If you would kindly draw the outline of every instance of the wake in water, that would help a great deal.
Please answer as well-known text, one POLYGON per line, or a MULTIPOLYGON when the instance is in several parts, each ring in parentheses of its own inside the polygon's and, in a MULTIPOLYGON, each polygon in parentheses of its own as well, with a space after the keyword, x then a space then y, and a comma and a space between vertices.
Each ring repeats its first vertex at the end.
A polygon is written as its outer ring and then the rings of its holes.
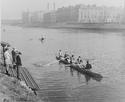
POLYGON ((46 67, 52 65, 56 63, 59 63, 57 62, 59 61, 55 60, 53 61, 52 61, 46 64, 38 63, 36 63, 32 64, 36 67, 46 67))

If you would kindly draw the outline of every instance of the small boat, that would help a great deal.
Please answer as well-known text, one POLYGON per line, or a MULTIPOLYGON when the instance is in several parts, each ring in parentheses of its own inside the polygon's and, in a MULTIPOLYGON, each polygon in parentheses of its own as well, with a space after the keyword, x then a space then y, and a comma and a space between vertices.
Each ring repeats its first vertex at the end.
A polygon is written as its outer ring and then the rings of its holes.
POLYGON ((101 81, 101 79, 104 77, 102 75, 97 73, 93 72, 90 70, 84 69, 86 68, 82 66, 81 68, 81 66, 77 64, 73 64, 68 62, 63 58, 59 58, 57 55, 56 58, 59 62, 60 63, 64 63, 62 64, 69 65, 67 66, 77 71, 82 74, 87 74, 88 76, 96 78, 96 80, 101 81))

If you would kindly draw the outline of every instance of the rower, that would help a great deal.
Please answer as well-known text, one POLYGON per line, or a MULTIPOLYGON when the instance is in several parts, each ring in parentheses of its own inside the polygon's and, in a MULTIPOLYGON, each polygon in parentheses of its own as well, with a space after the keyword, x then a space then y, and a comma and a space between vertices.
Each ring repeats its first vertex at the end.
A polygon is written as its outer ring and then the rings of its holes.
POLYGON ((92 66, 89 62, 88 59, 86 65, 85 69, 89 70, 93 67, 92 66))
POLYGON ((46 40, 44 39, 46 38, 42 35, 40 39, 42 41, 46 40))
POLYGON ((77 59, 77 65, 81 68, 85 68, 84 63, 83 65, 83 60, 82 60, 80 55, 77 59))
POLYGON ((70 58, 70 63, 75 63, 75 59, 73 54, 70 58))
POLYGON ((43 41, 44 39, 42 36, 41 40, 43 41))
POLYGON ((81 58, 81 57, 80 55, 77 59, 77 63, 79 64, 83 62, 81 58))
POLYGON ((67 50, 64 55, 64 59, 69 63, 70 63, 70 57, 68 53, 67 54, 67 50))
POLYGON ((60 49, 58 53, 59 58, 63 57, 62 51, 60 49))
POLYGON ((67 56, 65 59, 69 64, 71 62, 70 57, 71 56, 67 56))
POLYGON ((65 52, 64 57, 65 58, 67 58, 69 56, 67 52, 65 52))

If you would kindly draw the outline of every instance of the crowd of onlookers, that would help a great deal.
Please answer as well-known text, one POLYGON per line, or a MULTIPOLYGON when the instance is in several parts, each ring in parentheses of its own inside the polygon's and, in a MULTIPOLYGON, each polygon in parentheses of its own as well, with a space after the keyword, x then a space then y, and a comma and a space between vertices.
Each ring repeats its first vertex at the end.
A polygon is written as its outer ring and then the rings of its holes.
POLYGON ((14 68, 16 70, 17 74, 17 78, 19 79, 19 67, 22 66, 21 57, 20 59, 21 52, 20 52, 15 48, 10 48, 12 47, 5 45, 7 46, 1 46, 3 47, 2 54, 3 61, 5 68, 6 69, 4 69, 6 74, 9 75, 11 74, 9 72, 10 68, 14 68))
POLYGON ((10 69, 13 68, 16 72, 16 76, 17 74, 16 78, 20 80, 21 87, 22 86, 23 86, 28 90, 35 93, 36 94, 35 90, 34 90, 30 87, 26 85, 25 81, 22 80, 19 75, 20 75, 20 69, 22 65, 20 54, 21 55, 23 54, 15 48, 14 47, 10 47, 10 45, 8 45, 8 43, 3 42, 5 43, 0 43, 2 47, 2 52, 1 50, 2 54, 1 52, 2 56, 1 60, 2 59, 1 61, 3 62, 1 63, 4 67, 3 66, 2 71, 3 73, 9 75, 7 76, 11 76, 10 69))

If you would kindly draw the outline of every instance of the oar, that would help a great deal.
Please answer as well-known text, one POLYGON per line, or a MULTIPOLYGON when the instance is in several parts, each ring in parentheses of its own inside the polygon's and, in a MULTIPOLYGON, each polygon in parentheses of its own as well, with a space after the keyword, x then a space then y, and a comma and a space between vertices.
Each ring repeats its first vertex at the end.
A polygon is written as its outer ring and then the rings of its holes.
POLYGON ((34 63, 33 65, 36 67, 43 67, 43 65, 42 64, 38 64, 34 63))
POLYGON ((44 67, 49 66, 58 62, 56 59, 55 61, 53 61, 49 63, 44 65, 40 64, 33 64, 34 66, 39 67, 44 67))

